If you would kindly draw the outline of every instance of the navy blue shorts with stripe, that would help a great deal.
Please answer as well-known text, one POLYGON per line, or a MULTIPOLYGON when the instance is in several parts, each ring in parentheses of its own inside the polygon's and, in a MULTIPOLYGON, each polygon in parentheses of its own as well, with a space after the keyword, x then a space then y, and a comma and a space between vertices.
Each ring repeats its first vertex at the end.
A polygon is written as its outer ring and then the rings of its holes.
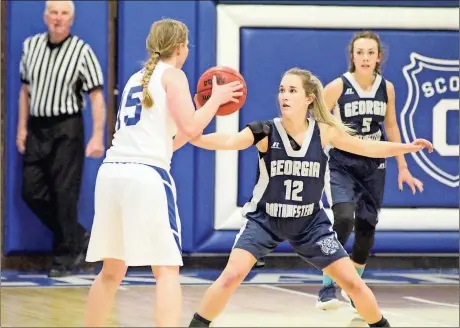
POLYGON ((283 241, 288 241, 296 253, 313 266, 318 269, 322 269, 341 258, 349 256, 338 241, 335 232, 333 232, 331 221, 323 209, 320 209, 317 213, 303 218, 275 218, 270 216, 264 211, 260 210, 246 215, 247 220, 236 237, 234 248, 244 249, 249 252, 257 259, 265 256, 270 253, 283 241))

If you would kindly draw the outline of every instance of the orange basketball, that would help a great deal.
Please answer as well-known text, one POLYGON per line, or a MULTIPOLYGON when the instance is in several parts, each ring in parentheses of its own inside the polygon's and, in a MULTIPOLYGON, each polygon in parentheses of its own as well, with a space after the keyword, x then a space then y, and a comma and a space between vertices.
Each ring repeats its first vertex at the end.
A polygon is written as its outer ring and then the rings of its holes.
POLYGON ((246 83, 242 75, 238 72, 230 67, 218 66, 209 69, 203 73, 198 82, 197 89, 197 100, 200 106, 203 106, 211 96, 212 92, 212 78, 214 74, 216 76, 218 85, 224 84, 235 81, 239 81, 243 84, 243 88, 240 91, 244 94, 239 98, 239 103, 229 102, 220 106, 216 114, 216 115, 221 116, 229 115, 240 109, 244 105, 247 95, 247 88, 246 83))

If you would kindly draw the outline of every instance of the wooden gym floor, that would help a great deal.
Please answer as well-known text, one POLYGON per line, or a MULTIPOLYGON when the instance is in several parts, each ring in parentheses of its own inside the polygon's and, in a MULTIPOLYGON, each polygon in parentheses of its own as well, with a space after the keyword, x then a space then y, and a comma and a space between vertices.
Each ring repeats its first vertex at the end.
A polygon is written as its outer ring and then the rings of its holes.
MULTIPOLYGON (((368 326, 351 309, 344 301, 340 310, 324 311, 314 309, 321 277, 318 272, 301 270, 268 271, 254 272, 236 292, 225 310, 212 326, 229 327, 363 327, 368 326)), ((43 274, 32 273, 2 272, 1 305, 1 327, 82 327, 86 299, 94 274, 81 274, 67 278, 49 279, 43 274)), ((386 272, 367 272, 367 282, 374 292, 383 312, 393 327, 459 327, 459 296, 458 271, 445 274, 420 272, 386 272)), ((154 280, 149 272, 130 274, 120 288, 107 326, 138 327, 154 327, 153 314, 153 302, 155 291, 154 280)), ((220 272, 200 272, 183 273, 183 293, 184 297, 182 323, 186 328, 206 289, 220 272)))

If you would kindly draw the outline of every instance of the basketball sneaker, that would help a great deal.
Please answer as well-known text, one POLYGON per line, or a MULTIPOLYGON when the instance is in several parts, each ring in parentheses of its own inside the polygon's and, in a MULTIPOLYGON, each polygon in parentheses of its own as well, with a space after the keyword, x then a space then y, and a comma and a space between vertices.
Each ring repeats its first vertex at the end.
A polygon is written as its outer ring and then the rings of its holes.
POLYGON ((317 299, 316 307, 317 309, 326 310, 331 310, 338 309, 340 306, 340 301, 337 299, 336 294, 336 287, 333 285, 329 286, 324 286, 320 289, 319 294, 318 301, 317 299))

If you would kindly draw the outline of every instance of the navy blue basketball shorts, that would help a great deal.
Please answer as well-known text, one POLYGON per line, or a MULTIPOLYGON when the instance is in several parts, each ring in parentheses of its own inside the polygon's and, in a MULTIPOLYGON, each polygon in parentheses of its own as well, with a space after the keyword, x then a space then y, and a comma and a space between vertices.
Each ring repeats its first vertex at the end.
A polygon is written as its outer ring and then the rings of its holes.
POLYGON ((244 249, 250 253, 257 259, 265 256, 270 253, 283 241, 288 241, 296 253, 313 266, 318 269, 322 269, 341 258, 349 256, 337 239, 336 234, 332 229, 332 224, 329 218, 322 208, 315 214, 301 218, 275 218, 270 216, 261 210, 246 215, 247 220, 236 237, 235 241, 234 248, 244 249))
POLYGON ((329 161, 330 181, 330 188, 332 200, 332 205, 343 203, 353 203, 357 205, 355 217, 360 219, 364 219, 373 226, 376 226, 378 222, 378 216, 383 200, 386 170, 384 160, 364 159, 365 160, 342 158, 338 159, 332 156, 329 161))

